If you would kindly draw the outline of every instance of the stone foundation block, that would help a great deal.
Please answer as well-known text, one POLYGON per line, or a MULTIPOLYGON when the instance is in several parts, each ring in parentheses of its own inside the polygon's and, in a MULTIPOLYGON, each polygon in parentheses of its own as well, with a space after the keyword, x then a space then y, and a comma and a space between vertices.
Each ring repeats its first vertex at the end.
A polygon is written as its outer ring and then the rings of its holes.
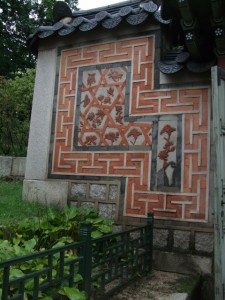
POLYGON ((90 197, 93 199, 101 200, 102 201, 106 201, 106 193, 107 189, 106 185, 98 184, 91 184, 90 187, 90 197))
POLYGON ((169 231, 164 229, 154 229, 153 232, 153 243, 154 247, 159 248, 166 248, 168 243, 168 239, 169 231))
POLYGON ((195 250, 199 251, 200 252, 212 253, 213 251, 213 245, 214 243, 213 238, 213 234, 211 233, 207 233, 197 232, 195 235, 195 250))
POLYGON ((86 199, 87 189, 87 184, 82 183, 78 184, 80 183, 72 183, 71 186, 71 192, 70 190, 71 196, 71 200, 77 200, 75 201, 86 199))
POLYGON ((0 177, 9 177, 11 175, 12 163, 13 158, 12 157, 8 157, 0 156, 0 177))
POLYGON ((62 207, 66 205, 67 204, 68 190, 68 182, 66 181, 60 181, 56 180, 52 181, 27 180, 26 180, 24 180, 23 185, 23 199, 29 201, 38 201, 48 205, 51 204, 62 207))
POLYGON ((193 274, 210 275, 212 272, 212 258, 208 257, 204 257, 195 255, 176 253, 157 250, 153 250, 153 267, 157 270, 165 271, 184 274, 193 274))
POLYGON ((26 158, 24 157, 14 157, 12 163, 12 171, 11 175, 17 177, 24 177, 25 173, 26 162, 26 158))
POLYGON ((190 237, 190 233, 189 231, 175 230, 174 231, 174 245, 173 243, 174 248, 178 249, 179 250, 187 250, 189 249, 190 237))

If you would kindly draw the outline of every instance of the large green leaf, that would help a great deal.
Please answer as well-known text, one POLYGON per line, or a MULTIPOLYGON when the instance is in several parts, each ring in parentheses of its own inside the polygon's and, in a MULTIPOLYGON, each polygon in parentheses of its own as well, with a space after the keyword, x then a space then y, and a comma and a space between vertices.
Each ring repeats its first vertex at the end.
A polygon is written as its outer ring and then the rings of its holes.
POLYGON ((98 238, 102 236, 103 235, 100 231, 96 230, 97 231, 93 231, 91 234, 91 237, 94 238, 98 238))
POLYGON ((67 287, 63 287, 65 288, 60 289, 58 293, 60 294, 68 297, 68 299, 73 300, 85 300, 87 299, 86 294, 83 290, 82 292, 77 289, 78 288, 72 287, 73 288, 67 287))
POLYGON ((10 272, 10 279, 14 279, 19 278, 25 275, 24 274, 20 269, 12 269, 10 272))
POLYGON ((24 245, 25 249, 29 252, 33 252, 33 250, 36 244, 36 240, 34 239, 35 238, 31 239, 25 242, 24 245))

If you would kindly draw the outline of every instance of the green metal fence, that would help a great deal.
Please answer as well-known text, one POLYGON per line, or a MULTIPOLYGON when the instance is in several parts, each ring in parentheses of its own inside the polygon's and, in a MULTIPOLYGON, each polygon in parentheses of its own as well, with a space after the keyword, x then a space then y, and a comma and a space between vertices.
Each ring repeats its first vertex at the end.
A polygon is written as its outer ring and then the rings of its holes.
POLYGON ((92 269, 91 276, 92 284, 91 293, 92 299, 100 300, 101 299, 107 299, 114 293, 120 290, 124 286, 139 276, 152 270, 152 257, 153 225, 153 214, 148 214, 148 224, 145 226, 102 237, 92 241, 92 269))
POLYGON ((140 227, 122 232, 104 236, 96 239, 91 239, 91 223, 82 223, 81 230, 81 240, 80 242, 22 257, 8 260, 0 263, 0 272, 3 272, 2 291, 1 300, 21 300, 25 299, 25 288, 28 282, 32 283, 32 295, 30 299, 40 299, 38 296, 40 292, 44 292, 53 287, 60 286, 62 282, 70 287, 74 286, 74 278, 77 273, 82 274, 83 280, 80 288, 87 292, 87 299, 91 299, 95 300, 106 299, 140 275, 151 270, 152 266, 152 250, 153 228, 153 215, 148 213, 148 221, 146 226, 140 227), (42 259, 42 268, 29 273, 18 278, 12 278, 11 272, 20 265, 32 260, 34 262, 42 259), (67 254, 72 252, 72 256, 67 254))

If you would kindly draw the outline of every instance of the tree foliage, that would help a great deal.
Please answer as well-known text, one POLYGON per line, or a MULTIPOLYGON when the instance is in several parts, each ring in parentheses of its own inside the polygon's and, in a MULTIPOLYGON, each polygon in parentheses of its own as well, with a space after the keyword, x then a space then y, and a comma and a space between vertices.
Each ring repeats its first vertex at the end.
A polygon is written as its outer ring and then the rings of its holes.
POLYGON ((14 78, 8 80, 3 77, 0 77, 0 154, 16 156, 22 156, 26 155, 26 151, 28 139, 29 127, 30 118, 33 94, 35 73, 35 69, 27 69, 25 73, 17 72, 14 78))
MULTIPOLYGON (((4 0, 0 0, 0 31, 1 35, 0 52, 0 76, 4 76, 9 77, 19 70, 25 71, 28 68, 33 68, 35 64, 35 56, 32 54, 27 45, 27 39, 29 35, 34 32, 39 25, 52 25, 52 10, 56 0, 10 0, 12 1, 4 0)), ((65 0, 73 10, 75 7, 74 0, 65 0)))

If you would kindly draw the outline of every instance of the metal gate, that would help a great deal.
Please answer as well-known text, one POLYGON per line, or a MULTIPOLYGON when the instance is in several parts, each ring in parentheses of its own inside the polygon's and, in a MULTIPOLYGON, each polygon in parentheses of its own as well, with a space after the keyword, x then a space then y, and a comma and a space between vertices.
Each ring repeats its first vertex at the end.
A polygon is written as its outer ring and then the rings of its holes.
POLYGON ((214 225, 214 261, 215 283, 215 300, 225 300, 225 70, 221 69, 217 67, 212 67, 212 101, 213 123, 213 138, 215 153, 215 165, 214 188, 214 218, 215 216, 214 225))

